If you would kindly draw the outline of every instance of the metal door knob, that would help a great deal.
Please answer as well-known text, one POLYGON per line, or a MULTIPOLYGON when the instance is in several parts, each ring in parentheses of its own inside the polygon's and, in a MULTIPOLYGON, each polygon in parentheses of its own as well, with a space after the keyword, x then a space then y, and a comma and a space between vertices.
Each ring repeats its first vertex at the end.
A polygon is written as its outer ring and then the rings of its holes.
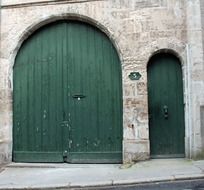
POLYGON ((166 105, 163 106, 163 112, 165 120, 166 119, 168 119, 168 106, 166 105))

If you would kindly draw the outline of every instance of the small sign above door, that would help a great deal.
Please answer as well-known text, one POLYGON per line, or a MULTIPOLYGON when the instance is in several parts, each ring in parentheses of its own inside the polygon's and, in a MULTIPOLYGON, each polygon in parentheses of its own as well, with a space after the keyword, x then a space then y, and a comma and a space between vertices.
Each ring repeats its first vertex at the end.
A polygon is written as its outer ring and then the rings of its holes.
POLYGON ((139 80, 141 78, 141 74, 138 72, 131 72, 129 75, 130 80, 139 80))

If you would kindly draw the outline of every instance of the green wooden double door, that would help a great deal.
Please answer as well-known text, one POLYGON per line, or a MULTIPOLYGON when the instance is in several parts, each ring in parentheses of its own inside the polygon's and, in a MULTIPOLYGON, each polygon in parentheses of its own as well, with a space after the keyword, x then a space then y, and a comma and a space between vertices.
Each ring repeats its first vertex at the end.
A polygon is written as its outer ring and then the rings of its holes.
POLYGON ((174 56, 169 54, 163 53, 154 56, 150 61, 148 65, 148 91, 149 113, 149 122, 150 144, 151 157, 184 157, 184 137, 185 135, 184 118, 183 87, 182 72, 180 61, 174 56))
POLYGON ((119 59, 115 49, 106 35, 88 24, 76 21, 62 21, 50 24, 38 30, 28 39, 23 44, 16 58, 14 69, 14 76, 13 108, 14 112, 13 119, 14 124, 13 131, 13 160, 23 162, 62 162, 85 163, 118 163, 122 161, 122 97, 121 68, 119 59))

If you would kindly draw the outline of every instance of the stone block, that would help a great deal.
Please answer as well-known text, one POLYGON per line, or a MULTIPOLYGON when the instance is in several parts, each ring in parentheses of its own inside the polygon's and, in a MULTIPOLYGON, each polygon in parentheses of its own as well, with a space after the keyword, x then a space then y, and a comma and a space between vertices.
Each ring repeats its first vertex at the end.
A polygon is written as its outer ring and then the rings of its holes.
POLYGON ((127 97, 135 97, 136 95, 136 87, 134 83, 129 83, 131 84, 124 84, 124 96, 127 97))
POLYGON ((149 159, 150 152, 149 145, 149 141, 147 140, 124 140, 123 145, 124 150, 123 161, 124 163, 135 162, 139 161, 140 160, 144 160, 149 159))
POLYGON ((138 82, 137 85, 137 94, 140 95, 146 95, 147 93, 147 84, 143 82, 138 82))

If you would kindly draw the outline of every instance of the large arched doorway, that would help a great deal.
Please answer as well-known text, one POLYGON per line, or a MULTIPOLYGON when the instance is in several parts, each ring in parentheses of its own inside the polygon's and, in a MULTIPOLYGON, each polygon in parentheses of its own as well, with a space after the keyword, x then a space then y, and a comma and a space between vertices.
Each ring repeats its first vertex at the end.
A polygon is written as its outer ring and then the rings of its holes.
POLYGON ((14 113, 13 120, 14 124, 13 133, 13 160, 23 162, 62 162, 85 163, 118 163, 122 161, 122 84, 121 67, 118 55, 114 47, 106 35, 96 28, 88 24, 77 21, 59 21, 43 27, 38 30, 24 42, 17 55, 14 67, 14 88, 13 97, 14 101, 13 106, 14 113))
POLYGON ((151 157, 184 157, 184 137, 185 135, 184 118, 183 87, 182 76, 182 71, 180 62, 178 58, 173 55, 165 53, 161 53, 152 57, 148 64, 148 93, 149 115, 150 144, 151 157))

